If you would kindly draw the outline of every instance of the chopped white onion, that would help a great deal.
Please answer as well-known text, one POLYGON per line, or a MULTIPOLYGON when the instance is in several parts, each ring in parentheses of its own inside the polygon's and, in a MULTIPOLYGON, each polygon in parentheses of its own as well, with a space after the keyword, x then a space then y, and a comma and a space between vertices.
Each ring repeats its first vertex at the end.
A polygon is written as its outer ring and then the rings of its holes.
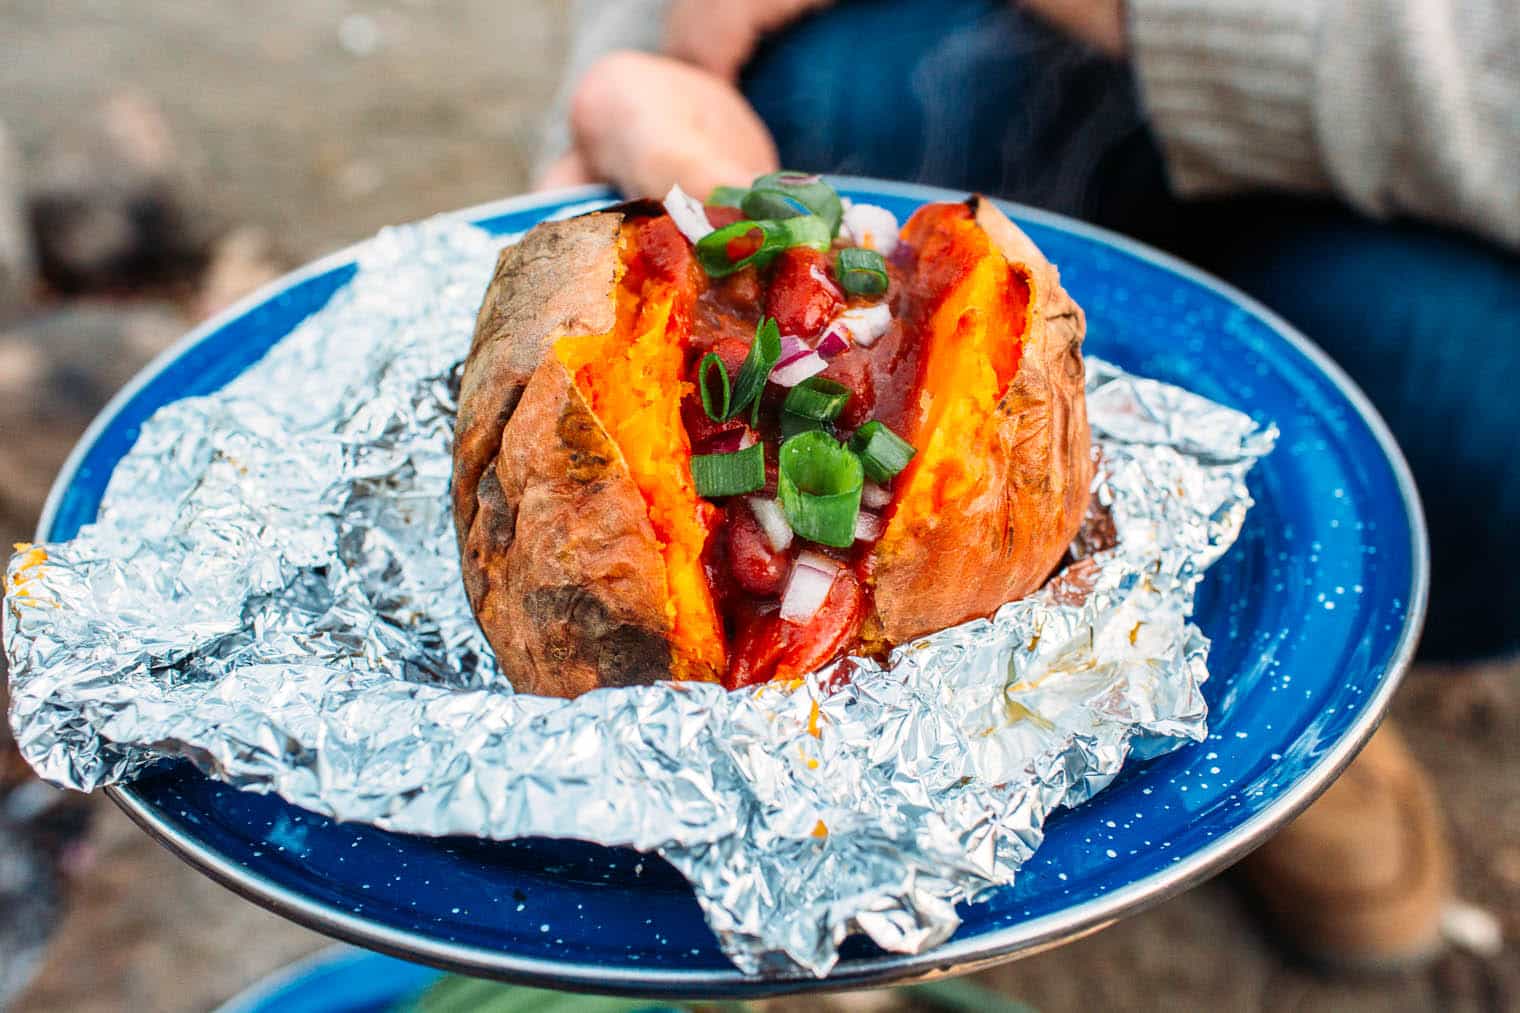
POLYGON ((815 614, 825 601, 839 569, 839 565, 834 561, 816 552, 804 551, 796 558, 781 601, 780 615, 783 620, 794 622, 804 622, 815 614))
POLYGON ((899 225, 895 216, 885 208, 868 204, 851 204, 843 210, 842 227, 857 245, 874 250, 885 257, 891 255, 898 243, 899 225))
POLYGON ((780 339, 780 354, 776 364, 777 367, 784 366, 805 356, 814 350, 800 337, 793 335, 782 335, 780 339))
POLYGON ((839 327, 846 331, 854 343, 867 347, 873 345, 889 328, 892 320, 890 308, 884 303, 877 303, 871 305, 849 309, 840 314, 829 326, 828 331, 839 327))
POLYGON ((707 217, 704 206, 700 201, 684 192, 679 185, 674 184, 664 200, 663 205, 678 228, 689 241, 695 244, 714 230, 707 217))
POLYGON ((788 522, 780 505, 776 500, 760 497, 752 497, 747 500, 751 510, 773 550, 783 552, 789 548, 793 539, 793 530, 788 522))
POLYGON ((854 531, 854 540, 861 541, 874 542, 880 535, 882 530, 880 518, 876 515, 865 511, 860 511, 857 515, 854 531))
POLYGON ((794 387, 803 381, 822 372, 828 367, 828 363, 815 350, 809 349, 804 353, 795 357, 784 365, 778 365, 769 376, 770 381, 784 387, 794 387))
POLYGON ((868 481, 864 483, 862 494, 862 505, 874 509, 881 509, 890 503, 892 494, 890 490, 876 483, 868 481))

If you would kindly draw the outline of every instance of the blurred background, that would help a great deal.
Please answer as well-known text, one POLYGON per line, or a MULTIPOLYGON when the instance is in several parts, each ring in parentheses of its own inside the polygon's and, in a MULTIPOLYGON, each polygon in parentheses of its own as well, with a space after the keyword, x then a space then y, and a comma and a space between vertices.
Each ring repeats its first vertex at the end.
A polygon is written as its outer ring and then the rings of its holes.
MULTIPOLYGON (((0 1, 0 495, 0 524, 7 542, 29 538, 53 475, 80 432, 115 389, 190 326, 296 265, 397 222, 521 192, 527 187, 546 105, 558 85, 567 42, 567 4, 550 0, 313 0, 252 4, 94 0, 0 1)), ((64 796, 34 781, 0 731, 0 1006, 18 1010, 206 1010, 283 964, 330 942, 245 902, 174 860, 101 797, 64 796)), ((978 976, 978 981, 1037 1008, 1420 1009, 1520 1009, 1520 954, 1512 947, 1495 960, 1454 953, 1425 971, 1381 978, 1332 976, 1290 962, 1267 940, 1230 884, 1217 881, 1081 942, 978 976)), ((1458 854, 1459 891, 1500 916, 1508 939, 1520 938, 1520 706, 1512 670, 1492 666, 1411 678, 1395 709, 1409 738, 1437 782, 1458 854)), ((912 1008, 913 996, 885 993, 827 1000, 841 1009, 912 1008)))

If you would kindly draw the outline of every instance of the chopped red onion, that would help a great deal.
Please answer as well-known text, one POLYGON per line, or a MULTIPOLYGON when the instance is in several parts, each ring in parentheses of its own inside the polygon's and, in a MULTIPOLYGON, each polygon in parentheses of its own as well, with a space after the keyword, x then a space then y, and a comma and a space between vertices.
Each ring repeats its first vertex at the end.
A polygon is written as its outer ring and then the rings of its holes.
POLYGON ((815 351, 808 349, 805 354, 797 356, 785 365, 778 365, 769 376, 770 381, 784 387, 793 387, 805 380, 822 372, 828 367, 827 361, 815 351))
POLYGON ((774 499, 759 497, 752 497, 747 500, 751 510, 773 550, 784 553, 791 545, 794 534, 779 503, 774 499))
POLYGON ((890 308, 883 302, 847 310, 840 314, 829 327, 830 332, 838 327, 844 329, 856 344, 866 347, 872 346, 889 328, 892 320, 890 308))
POLYGON ((890 490, 879 484, 867 481, 863 485, 861 501, 863 505, 872 509, 881 509, 890 503, 892 494, 890 490))
POLYGON ((777 368, 785 366, 813 352, 812 348, 802 339, 794 335, 782 335, 780 341, 781 352, 776 364, 777 368))
POLYGON ((812 617, 825 601, 839 570, 839 565, 833 560, 816 552, 804 551, 796 558, 781 601, 780 615, 783 620, 794 622, 804 622, 812 617))
POLYGON ((855 540, 860 541, 874 542, 880 535, 882 530, 881 519, 876 515, 862 510, 857 515, 854 533, 855 540))
POLYGON ((878 206, 867 204, 851 204, 843 210, 842 229, 855 244, 873 250, 887 257, 891 256, 898 243, 899 227, 897 219, 890 211, 878 206))
POLYGON ((851 348, 846 331, 842 326, 831 325, 819 340, 816 351, 826 360, 831 360, 851 348))
POLYGON ((664 200, 663 205, 678 228, 689 241, 695 244, 714 230, 707 217, 703 204, 695 198, 685 193, 678 184, 674 184, 664 200))

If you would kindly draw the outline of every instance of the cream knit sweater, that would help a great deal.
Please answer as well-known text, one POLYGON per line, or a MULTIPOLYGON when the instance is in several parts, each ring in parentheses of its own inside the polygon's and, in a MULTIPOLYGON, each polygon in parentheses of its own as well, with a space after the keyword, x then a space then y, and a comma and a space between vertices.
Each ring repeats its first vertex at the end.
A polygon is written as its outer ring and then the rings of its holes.
MULTIPOLYGON (((1264 189, 1332 193, 1369 215, 1415 217, 1460 228, 1520 250, 1520 0, 1128 0, 1131 52, 1152 127, 1161 141, 1173 188, 1185 197, 1264 189)), ((599 56, 616 48, 659 50, 668 0, 575 0, 575 32, 568 72, 549 139, 550 155, 568 145, 563 116, 573 84, 599 56)))

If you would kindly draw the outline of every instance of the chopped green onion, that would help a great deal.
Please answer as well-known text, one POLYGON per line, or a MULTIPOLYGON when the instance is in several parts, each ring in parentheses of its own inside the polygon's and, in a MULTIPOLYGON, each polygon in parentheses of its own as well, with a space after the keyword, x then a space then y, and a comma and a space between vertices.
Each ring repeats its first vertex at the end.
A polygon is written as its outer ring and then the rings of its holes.
POLYGON ((705 201, 706 206, 715 206, 740 208, 742 200, 748 192, 746 188, 720 185, 714 188, 705 201))
POLYGON ((726 368, 721 358, 715 353, 708 353, 701 361, 698 371, 698 387, 704 411, 711 421, 720 422, 727 420, 731 396, 731 387, 726 368), (712 386, 709 380, 710 372, 715 366, 721 397, 714 403, 712 386))
POLYGON ((887 290, 889 282, 884 258, 876 251, 860 248, 847 248, 839 250, 836 261, 836 273, 845 291, 855 295, 874 296, 884 294, 887 290))
POLYGON ((789 232, 779 222, 743 220, 709 233, 696 244, 696 254, 699 262, 710 277, 720 278, 729 275, 752 263, 763 266, 779 252, 791 244, 789 232), (736 259, 730 258, 729 245, 736 242, 753 242, 753 237, 758 231, 760 242, 750 253, 736 259))
POLYGON ((757 413, 760 399, 765 383, 781 354, 781 345, 778 325, 774 319, 762 318, 757 328, 756 334, 735 381, 725 420, 737 416, 753 400, 757 413))
POLYGON ((786 171, 782 171, 761 176, 755 180, 740 205, 745 214, 752 219, 785 219, 800 215, 812 214, 822 219, 827 227, 830 240, 838 231, 843 212, 842 204, 837 193, 817 175, 786 171))
POLYGON ((853 544, 864 478, 861 460, 826 433, 815 430, 800 433, 786 440, 779 450, 778 499, 793 530, 799 536, 824 545, 846 548, 853 544))
POLYGON ((783 441, 799 433, 812 430, 827 430, 827 426, 823 421, 807 417, 783 410, 779 415, 779 426, 781 437, 783 441))
POLYGON ((725 277, 751 264, 764 268, 781 250, 796 246, 807 246, 825 253, 830 247, 831 237, 825 222, 813 215, 802 215, 782 221, 768 220, 743 220, 713 231, 696 243, 696 253, 699 262, 710 277, 719 278, 725 277), (735 243, 745 244, 740 248, 750 251, 739 257, 731 256, 730 246, 735 243))
POLYGON ((850 447, 859 457, 866 473, 873 481, 880 483, 888 482, 906 467, 916 453, 915 449, 878 420, 872 420, 859 428, 851 439, 850 447))
POLYGON ((806 246, 821 252, 828 252, 832 242, 832 234, 826 221, 815 215, 802 215, 787 219, 779 223, 787 234, 787 246, 806 246))
POLYGON ((784 412, 823 422, 831 421, 838 417, 849 397, 849 389, 834 381, 815 376, 805 380, 790 389, 782 406, 784 412))
POLYGON ((715 498, 750 493, 763 488, 765 484, 764 447, 760 442, 738 451, 718 454, 694 455, 691 459, 691 472, 698 495, 705 498, 715 498))

